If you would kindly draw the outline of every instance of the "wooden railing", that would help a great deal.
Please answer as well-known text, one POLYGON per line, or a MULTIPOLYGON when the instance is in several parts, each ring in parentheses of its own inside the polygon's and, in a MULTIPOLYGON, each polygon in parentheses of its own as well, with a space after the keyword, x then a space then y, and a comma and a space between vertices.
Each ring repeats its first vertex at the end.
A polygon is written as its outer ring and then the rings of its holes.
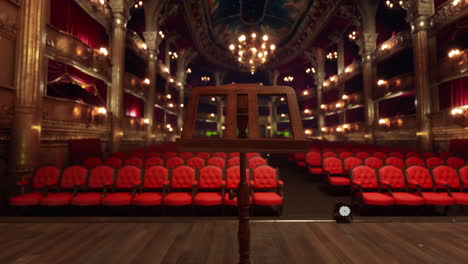
POLYGON ((399 75, 387 80, 383 80, 385 81, 385 83, 381 85, 377 85, 376 90, 376 96, 379 98, 393 94, 401 92, 410 91, 414 89, 414 78, 412 73, 407 73, 405 74, 399 75))
POLYGON ((462 51, 461 50, 460 54, 451 58, 445 56, 439 60, 437 67, 432 67, 432 76, 438 79, 433 81, 437 83, 441 83, 464 76, 468 75, 468 49, 466 49, 462 51))

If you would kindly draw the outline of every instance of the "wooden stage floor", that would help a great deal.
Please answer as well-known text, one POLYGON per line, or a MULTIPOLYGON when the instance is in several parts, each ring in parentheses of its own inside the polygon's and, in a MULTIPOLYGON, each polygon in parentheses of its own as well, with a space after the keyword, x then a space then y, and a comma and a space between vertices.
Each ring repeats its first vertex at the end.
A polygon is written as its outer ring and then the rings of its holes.
MULTIPOLYGON (((40 263, 49 264, 62 263, 105 264, 132 263, 136 264, 157 263, 191 263, 202 264, 209 263, 222 264, 237 263, 237 223, 233 221, 219 221, 207 220, 190 222, 98 222, 0 223, 0 264, 7 264, 36 264, 40 263)), ((251 253, 252 263, 395 263, 450 263, 468 263, 468 222, 385 222, 344 224, 297 222, 252 222, 251 227, 252 236, 251 253)))

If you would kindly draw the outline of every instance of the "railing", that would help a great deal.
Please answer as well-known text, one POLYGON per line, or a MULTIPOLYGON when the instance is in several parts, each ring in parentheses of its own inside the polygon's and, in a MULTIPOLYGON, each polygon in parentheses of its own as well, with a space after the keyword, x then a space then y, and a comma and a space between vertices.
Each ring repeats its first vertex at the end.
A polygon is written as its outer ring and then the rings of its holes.
POLYGON ((409 129, 414 129, 416 126, 416 116, 414 115, 406 115, 404 116, 398 116, 386 118, 380 118, 377 122, 376 126, 378 127, 378 130, 389 131, 387 130, 402 129, 402 130, 409 129))
POLYGON ((378 88, 377 86, 376 93, 377 97, 383 97, 388 95, 406 91, 410 91, 414 89, 414 78, 412 73, 407 73, 392 78, 387 80, 380 80, 383 82, 377 84, 378 88))
POLYGON ((76 67, 82 71, 92 76, 100 79, 110 84, 111 76, 111 64, 108 57, 100 54, 98 51, 90 47, 74 36, 60 30, 50 25, 47 26, 46 54, 53 59, 57 60, 76 67))
POLYGON ((124 121, 124 131, 132 131, 130 130, 137 131, 145 131, 147 126, 147 125, 145 122, 145 118, 139 117, 137 117, 125 116, 124 121))
POLYGON ((389 39, 378 46, 375 53, 376 59, 377 60, 379 61, 391 56, 392 55, 402 50, 411 46, 412 45, 411 40, 411 32, 407 31, 405 31, 397 34, 389 39))
POLYGON ((137 97, 144 98, 144 85, 145 87, 144 80, 143 80, 137 76, 131 73, 125 72, 124 75, 124 87, 126 91, 137 96, 137 97))
POLYGON ((432 67, 432 76, 437 76, 438 78, 435 83, 441 83, 453 79, 455 79, 467 74, 468 70, 468 49, 466 49, 462 51, 461 50, 459 55, 454 56, 450 58, 447 56, 441 58, 437 67, 432 67))
POLYGON ((137 33, 132 30, 127 30, 127 35, 126 37, 128 46, 127 47, 131 50, 144 61, 148 60, 149 57, 145 42, 140 37, 137 33))
POLYGON ((468 0, 461 0, 456 2, 454 1, 448 1, 438 8, 435 13, 430 19, 430 25, 432 25, 433 33, 437 33, 439 29, 444 27, 452 23, 462 17, 468 15, 468 0))
POLYGON ((329 104, 325 104, 323 110, 327 113, 332 113, 341 111, 355 107, 363 104, 362 93, 354 93, 347 95, 343 95, 341 100, 336 101, 329 104))

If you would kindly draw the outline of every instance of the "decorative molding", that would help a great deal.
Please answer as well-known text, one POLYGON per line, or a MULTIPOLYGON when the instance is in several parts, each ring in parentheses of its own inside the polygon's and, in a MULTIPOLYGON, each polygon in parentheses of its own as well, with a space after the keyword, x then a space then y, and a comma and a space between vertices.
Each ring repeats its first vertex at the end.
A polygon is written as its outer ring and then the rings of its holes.
POLYGON ((375 53, 375 57, 377 61, 381 61, 406 48, 407 48, 411 47, 412 43, 412 36, 411 32, 407 31, 405 31, 397 34, 381 44, 377 47, 375 53))
POLYGON ((0 5, 0 18, 0 38, 4 37, 5 38, 11 40, 15 40, 19 29, 18 18, 19 11, 18 6, 13 7, 11 7, 17 11, 15 12, 11 12, 10 8, 5 8, 1 6, 5 4, 11 6, 13 5, 4 3, 0 5))
POLYGON ((440 29, 451 24, 455 21, 468 15, 468 0, 460 0, 457 5, 453 5, 453 1, 448 1, 436 10, 435 14, 429 18, 430 24, 435 34, 440 29))
POLYGON ((143 60, 146 61, 149 59, 149 54, 148 49, 141 48, 141 44, 146 44, 144 40, 141 39, 139 35, 135 32, 131 30, 127 30, 126 39, 127 43, 126 47, 133 51, 135 54, 143 60))

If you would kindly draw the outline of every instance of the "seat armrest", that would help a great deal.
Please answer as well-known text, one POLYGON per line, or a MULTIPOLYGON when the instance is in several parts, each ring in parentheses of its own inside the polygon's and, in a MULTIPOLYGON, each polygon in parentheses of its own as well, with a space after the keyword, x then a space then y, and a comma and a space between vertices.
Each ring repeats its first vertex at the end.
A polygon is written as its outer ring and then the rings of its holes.
POLYGON ((356 185, 357 186, 362 187, 362 182, 358 180, 352 180, 351 183, 352 185, 356 185))
POLYGON ((32 182, 28 179, 24 180, 23 180, 16 183, 17 186, 25 186, 30 184, 32 182))
POLYGON ((437 180, 435 181, 436 187, 439 187, 450 188, 449 184, 445 181, 441 180, 437 180))
POLYGON ((410 180, 409 179, 408 184, 414 186, 421 187, 421 185, 419 184, 420 183, 414 180, 410 180))
POLYGON ((252 187, 254 187, 255 186, 254 181, 248 181, 249 185, 252 187))
POLYGON ((389 181, 383 180, 385 181, 378 181, 378 184, 387 188, 391 189, 392 187, 392 186, 389 181))
POLYGON ((284 182, 282 180, 278 180, 277 183, 279 185, 284 186, 284 182))

